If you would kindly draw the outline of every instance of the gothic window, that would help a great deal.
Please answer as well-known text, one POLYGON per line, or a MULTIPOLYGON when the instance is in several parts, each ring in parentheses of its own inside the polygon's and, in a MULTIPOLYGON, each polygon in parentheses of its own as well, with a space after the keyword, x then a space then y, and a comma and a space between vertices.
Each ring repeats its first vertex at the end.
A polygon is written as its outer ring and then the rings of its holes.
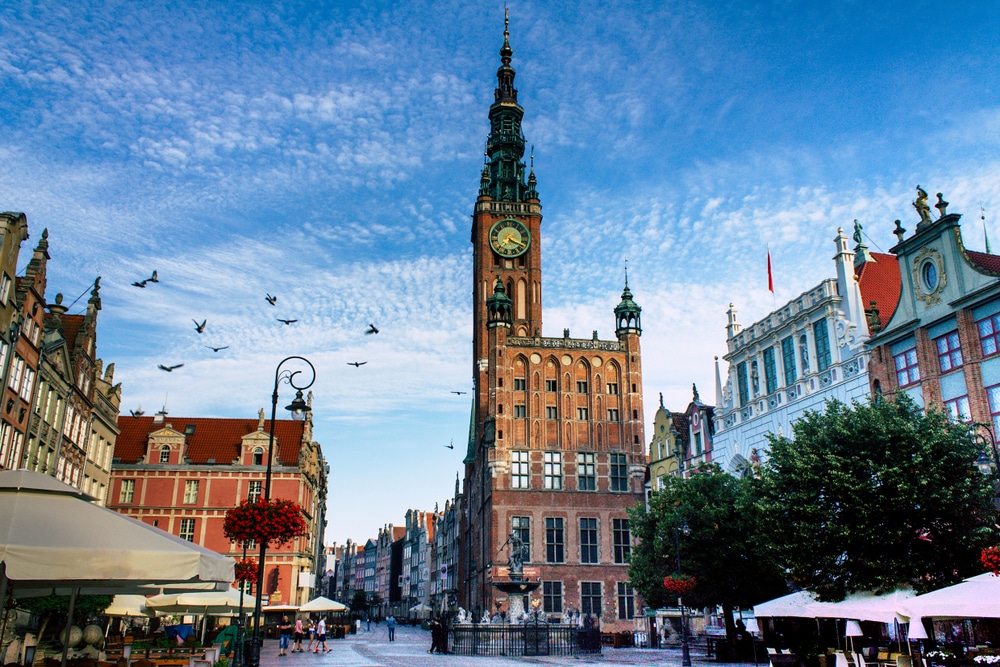
POLYGON ((525 451, 516 451, 511 453, 512 461, 511 474, 512 472, 511 484, 511 488, 516 489, 525 489, 529 488, 529 452, 525 451))
POLYGON ((598 539, 597 518, 580 518, 580 562, 584 564, 594 564, 598 563, 598 539))
POLYGON ((564 522, 562 518, 546 518, 546 562, 551 563, 560 563, 564 562, 564 522))
POLYGON ((577 457, 578 491, 592 491, 596 490, 595 454, 587 452, 578 452, 577 457))
POLYGON ((612 453, 611 458, 610 473, 611 491, 628 492, 628 487, 627 460, 626 454, 612 453))
POLYGON ((600 617, 602 611, 601 588, 601 582, 581 582, 581 613, 600 617))
POLYGON ((543 468, 544 474, 544 489, 557 490, 562 489, 562 471, 561 469, 562 461, 560 452, 544 452, 544 464, 543 468))
POLYGON ((545 581, 543 584, 543 612, 559 614, 563 613, 563 586, 561 581, 545 581))
POLYGON ((621 620, 632 620, 635 616, 634 592, 629 582, 617 582, 618 604, 618 618, 621 620))
POLYGON ((631 539, 628 519, 617 518, 612 520, 613 534, 614 560, 615 564, 626 564, 630 562, 631 539))

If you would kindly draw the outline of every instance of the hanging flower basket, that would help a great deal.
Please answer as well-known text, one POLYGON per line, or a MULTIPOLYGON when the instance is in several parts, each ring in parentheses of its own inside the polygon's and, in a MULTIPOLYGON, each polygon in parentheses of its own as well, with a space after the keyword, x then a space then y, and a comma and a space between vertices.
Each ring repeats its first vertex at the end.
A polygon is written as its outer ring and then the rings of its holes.
POLYGON ((306 526, 300 506, 292 501, 279 499, 268 501, 259 498, 257 501, 245 500, 238 506, 227 511, 224 522, 224 533, 227 538, 238 543, 254 542, 272 544, 283 544, 306 533, 306 526))
POLYGON ((1000 576, 1000 547, 994 546, 983 549, 981 553, 981 561, 984 567, 987 571, 991 572, 996 576, 1000 576))
POLYGON ((247 582, 256 583, 257 573, 257 562, 246 558, 245 560, 237 560, 235 563, 235 577, 236 581, 243 583, 247 582))
POLYGON ((671 575, 664 578, 663 583, 666 590, 671 593, 678 595, 684 595, 690 593, 695 587, 697 582, 694 577, 686 575, 671 575))

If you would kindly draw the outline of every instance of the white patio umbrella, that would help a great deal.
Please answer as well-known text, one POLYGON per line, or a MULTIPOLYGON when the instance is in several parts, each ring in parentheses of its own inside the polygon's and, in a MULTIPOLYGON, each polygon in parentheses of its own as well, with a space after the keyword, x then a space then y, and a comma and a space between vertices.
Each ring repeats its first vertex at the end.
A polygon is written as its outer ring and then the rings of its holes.
MULTIPOLYGON (((63 594, 70 596, 69 619, 70 623, 76 598, 80 592, 109 594, 143 592, 144 587, 168 585, 206 587, 230 583, 234 577, 234 560, 143 523, 94 504, 92 497, 47 475, 21 470, 0 472, 0 601, 5 601, 11 588, 13 597, 63 594)), ((68 646, 63 655, 64 666, 68 646)))
POLYGON ((305 612, 322 612, 326 611, 333 612, 340 612, 347 611, 348 607, 342 603, 320 596, 300 606, 298 611, 305 612))
POLYGON ((920 595, 901 602, 898 611, 912 621, 924 618, 1000 618, 1000 578, 990 573, 984 573, 957 584, 920 595))
POLYGON ((115 595, 111 604, 102 614, 109 616, 127 617, 154 616, 153 612, 147 608, 146 603, 147 597, 140 595, 115 595))
MULTIPOLYGON (((207 616, 233 616, 238 615, 241 608, 240 601, 240 591, 231 588, 223 591, 188 592, 160 594, 147 599, 146 606, 155 612, 161 613, 198 615, 202 617, 201 641, 204 642, 207 626, 207 616)), ((244 609, 248 606, 246 596, 243 602, 244 609)), ((249 606, 254 605, 252 596, 249 600, 249 606)))

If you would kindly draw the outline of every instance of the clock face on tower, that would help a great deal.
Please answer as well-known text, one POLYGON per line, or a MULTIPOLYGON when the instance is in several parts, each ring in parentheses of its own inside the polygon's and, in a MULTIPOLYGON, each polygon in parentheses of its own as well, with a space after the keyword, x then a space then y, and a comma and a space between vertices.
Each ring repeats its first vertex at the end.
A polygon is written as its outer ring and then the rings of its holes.
POLYGON ((498 255, 509 258, 518 257, 527 251, 531 242, 531 234, 525 225, 516 219, 505 219, 497 222, 490 229, 489 238, 491 246, 498 255))

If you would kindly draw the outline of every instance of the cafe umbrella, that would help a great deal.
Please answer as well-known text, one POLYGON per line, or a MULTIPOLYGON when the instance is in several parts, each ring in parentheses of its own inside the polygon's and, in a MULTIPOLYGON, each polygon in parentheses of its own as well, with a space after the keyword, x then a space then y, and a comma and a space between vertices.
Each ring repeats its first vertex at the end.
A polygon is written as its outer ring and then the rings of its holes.
MULTIPOLYGON (((234 578, 234 560, 143 523, 94 504, 92 497, 47 475, 21 470, 0 472, 0 599, 49 595, 70 595, 67 633, 78 594, 155 593, 161 590, 208 589, 227 586, 234 578)), ((63 666, 69 650, 64 647, 63 666)))

